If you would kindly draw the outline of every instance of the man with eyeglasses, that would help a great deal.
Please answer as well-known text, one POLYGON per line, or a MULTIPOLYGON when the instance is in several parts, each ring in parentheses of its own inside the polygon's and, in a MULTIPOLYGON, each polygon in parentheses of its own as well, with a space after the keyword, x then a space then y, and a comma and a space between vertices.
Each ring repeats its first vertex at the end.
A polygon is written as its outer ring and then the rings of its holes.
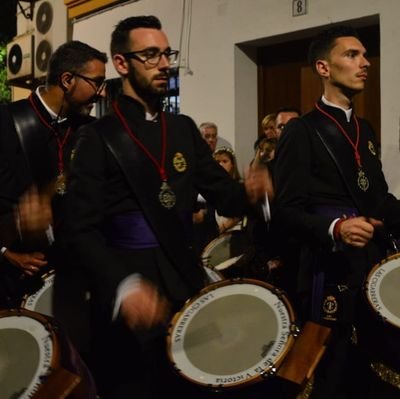
POLYGON ((91 293, 96 312, 95 373, 101 399, 138 398, 159 398, 172 393, 189 398, 206 398, 211 394, 174 373, 167 357, 166 338, 167 323, 172 314, 181 308, 186 300, 197 293, 206 284, 206 276, 194 254, 191 242, 192 212, 198 190, 226 215, 240 215, 248 211, 252 203, 264 198, 267 191, 271 194, 270 182, 265 175, 260 176, 255 173, 246 181, 246 188, 229 177, 214 160, 207 144, 202 138, 194 122, 188 116, 168 114, 163 111, 162 100, 168 89, 169 72, 176 62, 178 52, 172 49, 158 19, 153 16, 135 16, 119 22, 112 34, 111 49, 114 66, 122 80, 123 95, 112 105, 113 112, 83 130, 77 146, 71 170, 69 207, 71 215, 68 219, 71 249, 93 282, 91 293))
MULTIPOLYGON (((67 266, 66 255, 61 247, 60 230, 65 216, 64 209, 66 194, 66 181, 69 171, 69 163, 79 127, 94 120, 89 114, 94 102, 104 93, 105 67, 107 56, 93 47, 78 41, 70 41, 56 49, 49 62, 46 84, 38 87, 27 99, 0 106, 0 245, 1 249, 0 270, 0 308, 12 308, 19 307, 23 296, 32 293, 44 283, 41 276, 50 270, 57 269, 56 274, 67 266), (16 221, 14 215, 15 209, 17 216, 16 221)), ((87 343, 80 342, 85 323, 75 320, 79 330, 76 335, 71 329, 71 337, 78 346, 85 347, 87 343)), ((67 300, 66 296, 62 295, 61 304, 67 300)), ((71 279, 78 284, 80 279, 71 279)))

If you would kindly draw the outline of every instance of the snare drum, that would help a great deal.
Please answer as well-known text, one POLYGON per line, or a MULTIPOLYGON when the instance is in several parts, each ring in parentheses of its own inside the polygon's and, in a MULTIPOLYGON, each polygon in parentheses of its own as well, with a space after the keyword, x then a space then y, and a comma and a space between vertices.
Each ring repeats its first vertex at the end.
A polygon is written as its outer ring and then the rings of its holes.
POLYGON ((240 386, 259 381, 270 375, 274 374, 293 344, 296 331, 293 311, 283 292, 262 281, 248 279, 219 281, 205 288, 196 296, 187 302, 182 310, 175 315, 170 325, 167 343, 170 360, 178 374, 192 382, 216 390, 240 386))
POLYGON ((238 277, 244 277, 239 270, 234 270, 234 264, 242 257, 246 247, 246 239, 244 233, 240 231, 233 231, 231 232, 222 234, 207 245, 203 251, 201 257, 204 265, 210 268, 220 272, 227 278, 238 277))
POLYGON ((369 303, 382 320, 391 324, 397 328, 400 328, 400 254, 397 254, 390 257, 374 267, 369 274, 366 283, 366 292, 369 303))
POLYGON ((35 397, 44 397, 84 399, 96 399, 96 389, 91 374, 75 349, 54 319, 25 309, 11 309, 0 311, 0 386, 1 398, 10 398, 29 399, 35 397))
POLYGON ((53 290, 55 275, 54 270, 45 274, 41 277, 43 282, 42 286, 34 293, 29 295, 25 295, 23 299, 21 304, 21 308, 40 313, 48 316, 52 316, 54 315, 52 302, 53 290))
POLYGON ((48 320, 39 314, 25 310, 6 310, 0 312, 0 390, 2 398, 18 398, 23 399, 31 398, 33 394, 37 391, 43 382, 43 378, 49 375, 53 369, 57 368, 59 364, 59 348, 57 338, 53 329, 48 320))
POLYGON ((370 308, 362 313, 363 318, 360 322, 360 327, 357 334, 361 346, 369 357, 374 361, 381 362, 395 370, 400 371, 400 347, 399 343, 400 337, 400 254, 395 254, 385 259, 374 267, 370 272, 365 282, 364 291, 370 308))

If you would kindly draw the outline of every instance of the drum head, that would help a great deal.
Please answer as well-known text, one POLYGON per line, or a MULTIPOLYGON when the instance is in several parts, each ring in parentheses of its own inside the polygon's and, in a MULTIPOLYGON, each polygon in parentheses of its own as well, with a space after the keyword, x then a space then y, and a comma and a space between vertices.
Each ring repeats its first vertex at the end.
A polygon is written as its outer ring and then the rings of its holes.
POLYGON ((41 288, 34 293, 28 296, 24 296, 21 306, 23 308, 43 314, 49 316, 54 316, 52 300, 54 281, 55 276, 53 271, 49 272, 49 273, 42 276, 43 284, 41 288))
POLYGON ((202 254, 203 264, 217 270, 224 270, 240 259, 244 251, 245 237, 243 233, 239 231, 233 231, 233 232, 221 234, 221 235, 209 243, 205 248, 202 254))
POLYGON ((54 354, 56 353, 55 338, 46 320, 39 315, 25 310, 0 311, 0 387, 1 397, 8 398, 31 398, 34 392, 36 392, 42 382, 43 377, 49 374, 54 365, 55 359, 54 354))
POLYGON ((366 284, 366 292, 368 300, 375 311, 386 321, 400 328, 400 254, 397 254, 390 257, 374 267, 369 274, 366 284))
POLYGON ((170 359, 178 373, 193 382, 213 388, 228 388, 260 380, 264 376, 276 371, 293 342, 294 314, 282 292, 265 283, 256 280, 244 279, 242 280, 222 281, 205 288, 200 295, 193 298, 186 304, 182 311, 175 315, 169 330, 168 345, 170 359))

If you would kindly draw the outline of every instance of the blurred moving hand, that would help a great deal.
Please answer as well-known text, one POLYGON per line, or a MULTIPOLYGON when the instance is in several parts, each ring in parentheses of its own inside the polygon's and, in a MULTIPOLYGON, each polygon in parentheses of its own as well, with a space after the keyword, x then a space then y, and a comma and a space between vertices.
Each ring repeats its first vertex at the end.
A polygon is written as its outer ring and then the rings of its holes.
POLYGON ((133 329, 140 328, 150 328, 166 321, 169 313, 169 304, 165 297, 162 297, 154 285, 148 282, 141 280, 138 286, 121 301, 120 314, 125 321, 129 328, 133 329))
POLYGON ((16 208, 15 212, 19 231, 22 237, 25 235, 32 237, 42 234, 47 230, 52 223, 51 196, 47 193, 39 193, 35 185, 28 189, 21 198, 16 208))
POLYGON ((266 193, 270 202, 274 198, 274 192, 272 178, 270 173, 268 169, 254 166, 249 168, 245 173, 245 179, 244 181, 247 194, 249 199, 252 204, 265 199, 266 193))

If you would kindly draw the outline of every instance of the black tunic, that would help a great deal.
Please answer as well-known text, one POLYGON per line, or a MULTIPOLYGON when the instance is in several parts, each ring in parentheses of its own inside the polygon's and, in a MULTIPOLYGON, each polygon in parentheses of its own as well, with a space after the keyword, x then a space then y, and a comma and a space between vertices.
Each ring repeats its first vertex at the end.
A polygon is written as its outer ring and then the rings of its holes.
MULTIPOLYGON (((160 291, 170 299, 173 312, 179 309, 188 298, 205 285, 204 273, 194 253, 191 236, 193 206, 198 192, 227 215, 241 215, 248 211, 249 206, 243 185, 236 182, 216 163, 193 121, 187 116, 166 114, 167 133, 165 166, 168 183, 176 195, 176 206, 172 209, 163 208, 158 198, 161 182, 159 171, 142 149, 138 147, 123 128, 114 113, 83 129, 71 167, 71 179, 69 187, 69 201, 68 232, 71 249, 91 278, 93 299, 96 309, 97 352, 101 360, 96 361, 97 380, 101 387, 100 393, 106 398, 118 398, 141 391, 146 398, 145 392, 158 389, 164 392, 175 379, 168 371, 165 347, 165 330, 157 328, 146 332, 130 331, 118 320, 111 324, 111 316, 117 287, 124 278, 135 273, 139 273, 157 285, 160 291), (133 211, 140 211, 160 244, 157 248, 138 249, 116 248, 105 237, 105 225, 116 216, 124 215, 133 211), (109 145, 115 134, 123 144, 117 151, 109 145), (108 343, 110 339, 114 342, 110 348, 108 343)), ((117 103, 131 130, 156 160, 160 163, 162 143, 160 121, 146 121, 143 107, 130 97, 122 97, 117 103)))
MULTIPOLYGON (((321 381, 322 391, 316 390, 316 397, 341 397, 344 380, 349 377, 356 390, 360 389, 366 378, 366 374, 357 379, 354 374, 359 368, 349 361, 349 349, 352 325, 359 326, 359 336, 369 332, 365 328, 366 316, 371 321, 365 300, 362 295, 362 285, 372 266, 385 257, 390 247, 389 232, 398 237, 400 225, 400 203, 388 190, 379 158, 375 136, 369 124, 364 119, 358 119, 360 130, 359 149, 363 171, 369 180, 369 188, 365 191, 358 186, 357 180, 359 171, 352 146, 333 121, 314 108, 310 113, 289 122, 280 138, 276 152, 274 174, 276 189, 276 200, 273 220, 275 228, 281 233, 295 238, 300 248, 296 264, 290 265, 291 279, 297 279, 297 288, 301 301, 299 307, 303 320, 312 319, 333 328, 334 333, 331 343, 331 350, 325 358, 326 364, 322 363, 322 380, 317 379, 316 386, 321 381), (384 220, 385 228, 375 233, 373 238, 363 250, 347 246, 336 246, 328 233, 329 226, 336 219, 344 215, 348 216, 363 216, 384 220)), ((317 104, 336 119, 347 133, 352 142, 356 143, 356 126, 353 116, 348 123, 344 111, 326 105, 321 101, 317 104)), ((368 347, 366 357, 372 358, 376 355, 368 347)), ((400 356, 395 361, 399 367, 400 356)))
MULTIPOLYGON (((33 119, 33 123, 30 129, 23 149, 21 142, 16 130, 13 118, 8 105, 0 106, 0 230, 0 246, 4 246, 16 252, 37 251, 44 251, 48 254, 56 252, 43 242, 30 241, 23 237, 21 241, 15 224, 14 209, 20 198, 33 184, 37 186, 39 191, 46 190, 54 181, 59 173, 58 166, 58 147, 54 131, 44 124, 34 110, 29 100, 25 99, 18 102, 22 106, 26 107, 33 119)), ((19 270, 2 258, 1 263, 1 280, 4 285, 1 291, 2 305, 7 307, 18 305, 21 296, 34 279, 26 277, 22 285, 19 270), (25 284, 27 288, 20 288, 25 284)), ((74 144, 78 127, 93 120, 90 116, 76 116, 73 118, 69 118, 63 125, 56 128, 61 140, 68 127, 72 127, 71 133, 63 148, 63 158, 65 174, 68 175, 69 162, 74 144)), ((57 238, 60 225, 63 224, 65 196, 54 195, 52 201, 54 225, 54 232, 57 238)), ((42 104, 36 94, 32 94, 32 99, 41 117, 51 126, 52 118, 42 104)), ((46 269, 54 268, 55 265, 52 260, 46 269)))

